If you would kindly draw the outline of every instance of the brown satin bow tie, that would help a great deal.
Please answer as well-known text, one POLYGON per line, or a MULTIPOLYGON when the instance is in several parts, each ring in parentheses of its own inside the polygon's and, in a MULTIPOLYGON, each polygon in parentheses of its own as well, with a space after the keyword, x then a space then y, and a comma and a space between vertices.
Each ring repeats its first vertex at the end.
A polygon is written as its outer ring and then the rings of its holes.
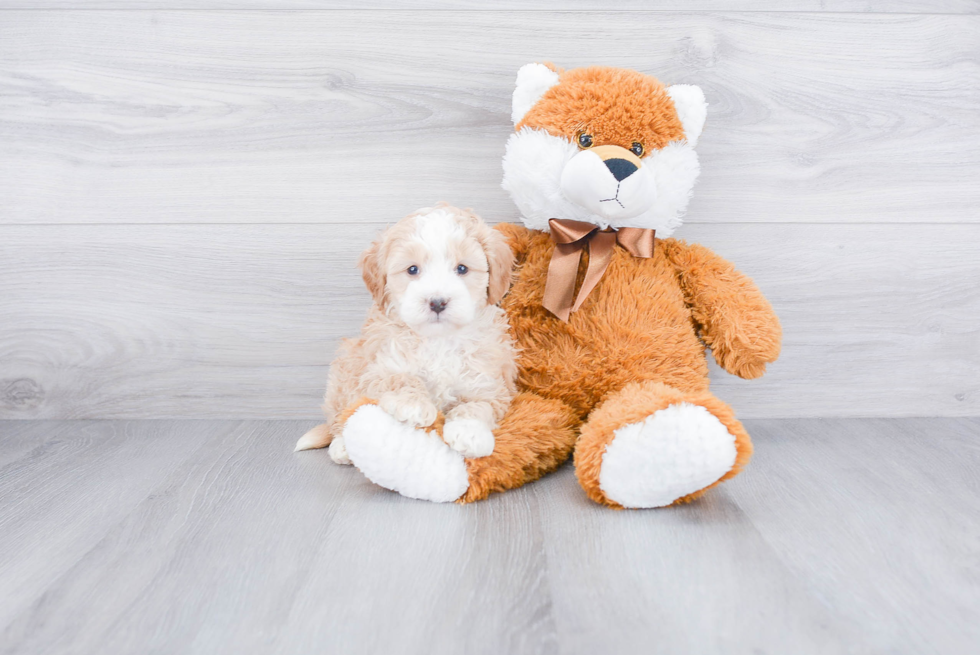
POLYGON ((617 242, 635 257, 652 258, 654 251, 655 231, 651 229, 623 227, 616 231, 610 230, 602 231, 594 224, 572 220, 551 218, 549 222, 552 239, 555 243, 555 249, 550 262, 543 301, 543 306, 561 320, 567 322, 571 313, 577 311, 602 277, 611 260, 614 247, 617 242), (590 257, 587 271, 578 295, 574 297, 575 280, 582 253, 587 245, 589 249, 590 257))

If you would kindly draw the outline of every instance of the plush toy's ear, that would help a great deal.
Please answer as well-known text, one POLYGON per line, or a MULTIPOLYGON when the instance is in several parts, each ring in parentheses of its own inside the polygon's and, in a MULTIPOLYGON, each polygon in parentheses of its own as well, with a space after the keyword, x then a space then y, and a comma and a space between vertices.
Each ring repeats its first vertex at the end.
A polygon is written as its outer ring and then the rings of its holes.
POLYGON ((512 120, 515 125, 519 123, 524 116, 534 105, 548 89, 558 83, 559 79, 558 73, 545 65, 537 63, 531 63, 520 68, 517 75, 516 84, 512 99, 512 120))
POLYGON ((364 281, 375 302, 379 307, 384 308, 385 302, 386 275, 381 255, 382 243, 385 236, 381 235, 363 252, 358 263, 364 281))
POLYGON ((707 104, 703 92, 699 87, 692 85, 673 85, 666 89, 674 104, 678 115, 682 123, 687 141, 693 147, 697 145, 698 139, 702 132, 707 112, 707 104))

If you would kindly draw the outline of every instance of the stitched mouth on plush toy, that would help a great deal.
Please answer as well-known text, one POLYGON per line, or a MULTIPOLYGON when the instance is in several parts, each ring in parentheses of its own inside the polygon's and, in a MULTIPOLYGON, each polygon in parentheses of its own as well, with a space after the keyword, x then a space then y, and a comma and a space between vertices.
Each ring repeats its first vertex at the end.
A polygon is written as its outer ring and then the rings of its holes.
POLYGON ((619 199, 618 197, 620 188, 621 182, 617 182, 617 188, 615 194, 613 198, 603 199, 599 200, 600 203, 605 202, 614 201, 618 203, 620 207, 625 209, 625 207, 619 199))

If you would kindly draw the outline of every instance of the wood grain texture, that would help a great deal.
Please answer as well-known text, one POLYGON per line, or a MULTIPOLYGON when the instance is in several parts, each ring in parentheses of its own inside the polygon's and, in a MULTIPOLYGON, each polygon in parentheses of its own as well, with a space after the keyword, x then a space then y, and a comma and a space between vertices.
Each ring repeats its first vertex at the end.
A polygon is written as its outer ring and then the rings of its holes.
POLYGON ((543 510, 543 524, 560 651, 584 653, 841 653, 860 640, 856 626, 816 598, 804 581, 794 577, 727 493, 714 495, 697 504, 672 510, 654 518, 642 512, 611 512, 588 501, 568 468, 532 488, 543 510))
POLYGON ((36 449, 58 437, 62 431, 69 429, 70 424, 53 420, 51 421, 23 421, 16 423, 8 423, 3 431, 3 437, 7 441, 0 450, 0 468, 4 467, 12 462, 22 458, 36 449))
POLYGON ((756 473, 732 490, 732 498, 796 578, 804 581, 813 592, 860 629, 868 652, 889 652, 897 641, 917 645, 923 653, 965 652, 966 644, 980 644, 980 590, 976 542, 970 526, 980 525, 980 490, 977 473, 980 462, 980 424, 979 420, 940 422, 920 419, 848 421, 833 420, 753 423, 755 441, 761 445, 751 466, 756 473), (959 613, 949 610, 954 604, 963 608, 959 613))
MULTIPOLYGON (((135 226, 5 226, 0 231, 0 413, 7 418, 207 417, 292 418, 318 416, 327 367, 339 338, 356 335, 370 302, 354 264, 380 225, 135 226)), ((782 318, 785 342, 782 357, 761 380, 744 381, 714 369, 714 391, 746 417, 800 416, 977 415, 980 402, 980 225, 892 226, 885 232, 875 225, 747 225, 685 226, 677 236, 708 245, 755 279, 782 318)))
POLYGON ((2 640, 12 652, 244 652, 235 646, 261 647, 268 624, 285 622, 294 596, 305 583, 304 573, 317 553, 333 515, 341 505, 355 477, 327 469, 328 462, 312 458, 292 461, 285 455, 292 430, 263 423, 159 423, 169 431, 161 440, 176 441, 182 432, 194 433, 200 447, 183 467, 157 483, 154 493, 141 497, 131 512, 77 559, 55 588, 32 602, 30 610, 8 624, 2 640), (54 630, 42 630, 43 614, 73 616, 54 630))
POLYGON ((0 422, 0 459, 56 429, 62 447, 34 450, 0 470, 0 498, 0 543, 0 653, 286 653, 309 652, 494 653, 872 653, 966 655, 976 649, 980 599, 975 546, 980 536, 980 419, 874 420, 749 420, 757 455, 743 474, 692 505, 664 510, 614 512, 588 502, 569 467, 533 484, 470 506, 436 505, 406 499, 373 486, 352 467, 334 466, 323 451, 293 454, 292 443, 312 423, 256 421, 0 422))
MULTIPOLYGON (((124 9, 167 10, 174 9, 219 10, 410 10, 416 11, 445 10, 488 10, 488 4, 479 0, 374 0, 357 2, 353 0, 0 0, 0 9, 124 9)), ((945 13, 980 14, 980 3, 975 0, 931 0, 928 4, 911 0, 740 0, 736 3, 724 0, 619 0, 615 6, 618 11, 730 11, 749 12, 764 11, 799 12, 925 13, 936 14, 945 13)), ((600 0, 564 0, 558 3, 553 0, 495 0, 490 8, 495 11, 504 10, 545 11, 552 10, 575 11, 609 11, 609 4, 600 0)))
POLYGON ((704 171, 690 211, 690 222, 977 222, 980 191, 980 16, 829 13, 372 11, 324 12, 6 11, 0 27, 0 222, 8 224, 91 223, 344 223, 357 220, 380 221, 443 198, 473 206, 496 219, 513 218, 513 205, 500 188, 500 158, 509 132, 509 98, 516 71, 525 62, 548 59, 567 67, 604 64, 638 68, 672 82, 701 84, 712 106, 700 149, 704 171))
POLYGON ((0 626, 6 625, 13 612, 34 601, 49 584, 56 580, 76 561, 100 541, 109 529, 124 517, 179 464, 194 454, 202 435, 190 423, 176 433, 161 432, 162 425, 150 423, 137 428, 130 424, 95 422, 79 422, 68 426, 34 425, 34 434, 0 434, 4 451, 23 451, 23 442, 35 446, 0 468, 0 586, 0 626))
MULTIPOLYGON (((682 236, 715 248, 757 279, 783 318, 787 342, 782 358, 762 381, 743 382, 714 369, 715 391, 745 416, 968 415, 980 413, 980 301, 977 296, 980 150, 980 18, 974 1, 914 6, 907 2, 790 2, 747 2, 717 10, 714 2, 644 5, 657 11, 551 11, 542 3, 514 11, 406 11, 380 0, 367 11, 159 11, 179 4, 104 1, 106 6, 149 11, 66 11, 66 4, 38 0, 17 5, 42 9, 0 12, 0 345, 0 418, 203 417, 287 418, 316 416, 327 365, 339 338, 356 333, 368 302, 352 263, 378 226, 443 198, 476 209, 492 222, 517 218, 499 183, 514 73, 525 62, 548 58, 568 67, 593 63, 635 67, 674 82, 700 83, 712 104, 700 150, 704 169, 682 236)), ((210 8, 264 7, 263 0, 213 1, 210 8)), ((565 9, 596 9, 595 3, 579 0, 565 9)))

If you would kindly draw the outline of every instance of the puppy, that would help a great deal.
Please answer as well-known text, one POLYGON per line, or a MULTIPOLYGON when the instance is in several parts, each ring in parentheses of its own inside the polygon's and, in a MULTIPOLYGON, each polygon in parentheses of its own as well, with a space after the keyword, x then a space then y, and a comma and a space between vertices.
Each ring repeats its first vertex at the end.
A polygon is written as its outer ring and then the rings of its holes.
POLYGON ((448 445, 467 457, 483 457, 494 451, 493 430, 516 392, 515 350, 503 310, 496 306, 509 288, 514 257, 504 238, 470 211, 442 204, 413 213, 385 231, 362 255, 359 266, 374 301, 359 338, 344 340, 330 369, 324 403, 327 422, 307 432, 296 444, 296 451, 329 446, 329 454, 337 464, 349 464, 339 421, 344 410, 363 397, 376 399, 383 410, 414 427, 429 427, 441 411, 446 419, 442 435, 448 445))

